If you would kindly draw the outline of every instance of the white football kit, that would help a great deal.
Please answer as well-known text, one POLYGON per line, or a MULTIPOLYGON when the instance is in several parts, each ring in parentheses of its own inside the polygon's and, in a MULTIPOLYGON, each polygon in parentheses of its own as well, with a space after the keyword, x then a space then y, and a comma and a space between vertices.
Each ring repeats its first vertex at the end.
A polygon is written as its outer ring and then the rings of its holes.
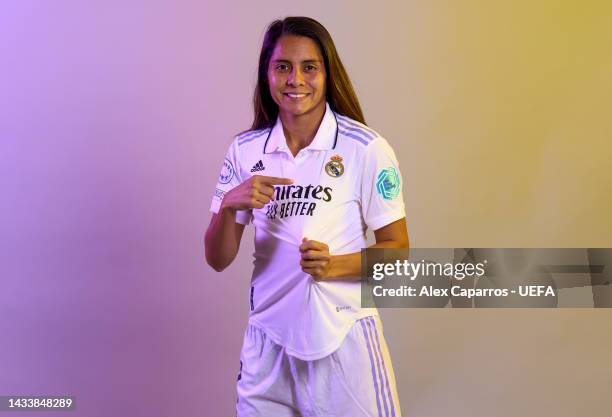
MULTIPOLYGON (((274 345, 279 354, 291 356, 293 361, 315 361, 346 351, 339 348, 348 337, 361 337, 361 351, 368 357, 368 351, 376 353, 372 347, 378 344, 380 355, 369 356, 372 367, 366 369, 376 393, 379 414, 392 409, 397 397, 390 360, 385 367, 384 356, 387 349, 380 325, 373 345, 364 344, 368 339, 358 335, 365 323, 374 327, 370 334, 375 334, 378 311, 374 308, 361 308, 361 285, 359 281, 316 281, 301 269, 299 247, 304 237, 327 244, 331 255, 354 253, 366 247, 365 228, 375 230, 405 217, 401 186, 401 176, 396 157, 385 139, 368 127, 347 117, 333 112, 327 103, 325 114, 312 142, 294 157, 287 146, 280 118, 273 127, 241 134, 232 143, 226 157, 211 206, 211 211, 217 213, 225 193, 254 175, 262 175, 294 179, 292 185, 276 185, 273 200, 263 208, 237 212, 236 221, 244 225, 252 221, 255 226, 254 268, 249 296, 250 312, 242 359, 256 332, 260 339, 274 345), (386 393, 389 401, 383 408, 379 398, 386 393)), ((256 410, 254 405, 246 415, 284 415, 277 410, 272 414, 256 410)), ((399 403, 387 415, 399 416, 399 403)), ((244 360, 241 364, 243 376, 248 365, 244 360)), ((244 396, 253 391, 243 387, 244 396)), ((259 356, 259 361, 275 360, 259 356)), ((362 412, 368 407, 362 404, 358 406, 362 412)), ((320 415, 315 411, 308 411, 313 415, 320 415)), ((239 381, 239 406, 241 396, 239 381)))

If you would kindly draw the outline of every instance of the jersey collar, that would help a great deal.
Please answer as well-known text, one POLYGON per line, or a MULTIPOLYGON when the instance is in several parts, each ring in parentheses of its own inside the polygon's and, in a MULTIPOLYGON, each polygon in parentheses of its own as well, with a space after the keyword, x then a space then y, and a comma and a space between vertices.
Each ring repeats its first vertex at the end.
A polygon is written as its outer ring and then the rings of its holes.
MULTIPOLYGON (((312 141, 305 149, 318 150, 325 150, 334 149, 337 141, 338 131, 337 120, 335 114, 326 101, 326 108, 324 116, 312 141)), ((287 151, 289 150, 282 126, 280 116, 278 116, 274 127, 271 129, 264 145, 264 153, 271 153, 277 151, 287 151)))

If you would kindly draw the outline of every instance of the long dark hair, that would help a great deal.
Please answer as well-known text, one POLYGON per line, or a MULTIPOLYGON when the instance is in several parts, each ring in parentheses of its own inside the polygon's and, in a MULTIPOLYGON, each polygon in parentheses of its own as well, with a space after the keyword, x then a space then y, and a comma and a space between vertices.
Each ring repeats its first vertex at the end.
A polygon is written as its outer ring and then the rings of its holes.
POLYGON ((273 126, 279 113, 278 106, 271 97, 268 84, 267 73, 268 67, 273 50, 279 38, 284 35, 305 36, 315 41, 319 47, 324 60, 326 72, 326 99, 334 112, 341 114, 365 124, 365 120, 358 100, 348 75, 341 61, 330 34, 323 25, 310 17, 287 17, 282 20, 275 20, 269 25, 265 34, 259 58, 258 76, 253 99, 254 119, 250 130, 257 130, 273 126))

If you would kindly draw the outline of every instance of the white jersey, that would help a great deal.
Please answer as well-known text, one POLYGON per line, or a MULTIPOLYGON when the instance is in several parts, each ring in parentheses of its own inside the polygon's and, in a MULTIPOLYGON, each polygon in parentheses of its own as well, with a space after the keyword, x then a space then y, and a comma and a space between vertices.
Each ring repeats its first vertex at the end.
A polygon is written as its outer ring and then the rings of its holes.
POLYGON ((289 354, 304 360, 314 360, 327 356, 337 349, 355 321, 363 317, 378 315, 376 308, 361 308, 361 287, 359 281, 316 281, 301 269, 299 247, 304 237, 327 244, 331 255, 355 253, 366 247, 365 228, 376 230, 405 216, 401 187, 401 176, 395 154, 385 139, 368 127, 347 117, 334 113, 327 103, 325 114, 312 142, 294 157, 287 145, 279 117, 274 127, 245 133, 237 136, 229 148, 211 205, 211 211, 217 213, 225 193, 254 175, 285 177, 295 180, 292 185, 275 186, 274 200, 263 208, 237 212, 237 223, 248 224, 251 220, 256 227, 255 238, 254 269, 251 282, 249 323, 260 328, 276 343, 284 346, 289 354))

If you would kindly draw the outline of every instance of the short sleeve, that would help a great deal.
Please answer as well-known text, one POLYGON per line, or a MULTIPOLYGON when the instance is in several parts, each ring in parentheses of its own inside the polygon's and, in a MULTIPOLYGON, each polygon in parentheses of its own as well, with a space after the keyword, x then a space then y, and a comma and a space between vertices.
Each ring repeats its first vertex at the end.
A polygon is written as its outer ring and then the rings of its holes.
MULTIPOLYGON (((214 213, 218 213, 223 199, 226 193, 237 186, 242 183, 240 160, 238 145, 235 139, 230 146, 222 165, 221 170, 209 210, 214 213)), ((236 222, 245 225, 249 223, 252 217, 252 210, 238 210, 236 214, 236 222)))
POLYGON ((402 178, 397 159, 393 150, 385 139, 377 136, 366 148, 361 188, 361 202, 363 218, 369 229, 376 230, 402 218, 406 216, 402 190, 402 178))

